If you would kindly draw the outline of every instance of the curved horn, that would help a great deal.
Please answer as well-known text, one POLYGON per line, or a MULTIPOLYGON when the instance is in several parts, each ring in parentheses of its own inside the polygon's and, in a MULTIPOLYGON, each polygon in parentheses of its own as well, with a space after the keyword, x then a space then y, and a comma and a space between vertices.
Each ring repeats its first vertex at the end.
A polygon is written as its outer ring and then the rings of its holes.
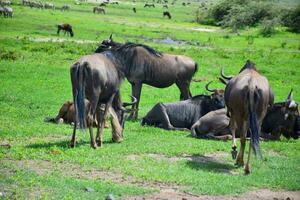
POLYGON ((213 89, 213 90, 208 88, 208 86, 214 81, 212 81, 208 82, 205 86, 206 90, 210 92, 215 92, 216 90, 217 89, 213 89))
POLYGON ((286 99, 286 102, 291 101, 292 101, 292 97, 293 89, 291 89, 286 99))
POLYGON ((125 107, 136 104, 137 103, 137 99, 133 96, 131 96, 133 99, 134 100, 130 103, 125 102, 123 103, 123 107, 125 107))
POLYGON ((222 67, 221 70, 221 74, 222 78, 226 79, 227 80, 233 79, 232 78, 232 76, 228 76, 224 75, 224 67, 222 67))

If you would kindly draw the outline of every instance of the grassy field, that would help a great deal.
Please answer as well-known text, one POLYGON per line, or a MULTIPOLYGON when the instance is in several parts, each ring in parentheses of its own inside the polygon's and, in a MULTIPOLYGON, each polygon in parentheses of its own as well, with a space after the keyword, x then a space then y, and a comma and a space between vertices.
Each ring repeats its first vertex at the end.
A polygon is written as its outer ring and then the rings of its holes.
MULTIPOLYGON (((69 67, 79 58, 94 51, 98 43, 113 33, 116 41, 124 42, 129 41, 147 44, 163 52, 190 56, 199 63, 200 68, 194 78, 204 80, 200 82, 192 82, 191 89, 193 94, 207 93, 203 87, 209 80, 214 80, 213 87, 225 87, 217 79, 221 66, 225 67, 226 74, 236 74, 248 58, 257 63, 259 71, 268 78, 275 94, 275 101, 283 101, 291 88, 295 90, 294 99, 300 102, 300 35, 288 32, 282 26, 273 37, 265 38, 259 34, 258 27, 241 31, 239 35, 214 27, 204 26, 194 23, 194 14, 197 4, 193 2, 191 7, 182 7, 179 2, 169 9, 173 17, 170 21, 162 17, 163 7, 144 9, 141 2, 136 3, 137 14, 133 14, 131 2, 123 2, 118 6, 109 5, 106 9, 107 15, 92 14, 93 4, 74 5, 72 1, 53 1, 58 7, 67 2, 71 5, 71 11, 67 12, 34 9, 14 4, 14 17, 10 19, 0 18, 0 190, 0 198, 9 199, 93 199, 103 199, 109 192, 119 199, 132 198, 137 195, 154 194, 162 190, 172 189, 178 193, 201 195, 235 195, 260 189, 300 191, 300 141, 286 140, 275 142, 261 142, 263 159, 252 159, 253 174, 245 176, 242 168, 236 168, 230 154, 231 142, 210 141, 191 138, 187 132, 166 131, 151 127, 141 127, 138 121, 126 123, 124 142, 119 144, 111 143, 111 129, 105 129, 105 143, 103 148, 94 150, 89 147, 89 134, 78 133, 78 146, 73 149, 68 147, 72 129, 71 125, 56 125, 43 122, 46 116, 55 116, 63 102, 72 98, 69 71, 69 67), (75 37, 57 36, 55 25, 63 22, 70 23, 74 27, 75 37), (163 44, 165 38, 182 42, 179 44, 163 44)), ((179 100, 179 92, 175 85, 166 89, 159 89, 143 85, 139 116, 143 116, 158 102, 170 102, 179 100)), ((123 100, 129 100, 130 86, 125 80, 121 88, 123 100)))

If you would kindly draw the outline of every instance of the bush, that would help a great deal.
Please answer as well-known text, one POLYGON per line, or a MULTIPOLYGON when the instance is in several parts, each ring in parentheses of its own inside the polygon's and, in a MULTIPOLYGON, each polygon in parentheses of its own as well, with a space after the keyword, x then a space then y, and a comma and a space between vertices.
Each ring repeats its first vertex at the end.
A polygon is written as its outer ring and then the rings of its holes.
POLYGON ((288 10, 283 14, 281 19, 283 24, 284 25, 288 27, 290 31, 298 33, 300 33, 300 5, 299 5, 293 10, 288 10))
POLYGON ((277 23, 277 20, 275 19, 271 20, 264 20, 262 23, 261 30, 260 28, 260 33, 265 37, 269 37, 273 35, 276 31, 275 32, 275 27, 277 23))

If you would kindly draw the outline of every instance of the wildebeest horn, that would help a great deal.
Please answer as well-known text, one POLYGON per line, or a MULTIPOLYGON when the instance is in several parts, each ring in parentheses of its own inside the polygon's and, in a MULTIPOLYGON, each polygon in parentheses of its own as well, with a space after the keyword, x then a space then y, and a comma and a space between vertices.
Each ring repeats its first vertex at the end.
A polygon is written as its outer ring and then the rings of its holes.
POLYGON ((123 107, 125 107, 136 104, 137 103, 137 99, 133 96, 130 96, 134 99, 133 100, 131 103, 125 102, 123 103, 123 107))
POLYGON ((206 90, 210 92, 215 92, 216 90, 217 89, 213 89, 213 90, 208 88, 208 86, 214 81, 212 81, 208 82, 205 86, 206 90))
POLYGON ((222 78, 223 78, 227 80, 233 79, 232 78, 232 76, 225 76, 224 73, 224 67, 222 67, 221 70, 221 74, 222 78))
POLYGON ((112 39, 112 35, 114 34, 111 34, 109 38, 111 41, 112 39))
POLYGON ((224 78, 219 77, 219 81, 224 84, 227 85, 228 81, 229 80, 222 79, 224 78))
POLYGON ((291 101, 292 101, 292 97, 293 89, 291 89, 286 99, 286 102, 291 101))

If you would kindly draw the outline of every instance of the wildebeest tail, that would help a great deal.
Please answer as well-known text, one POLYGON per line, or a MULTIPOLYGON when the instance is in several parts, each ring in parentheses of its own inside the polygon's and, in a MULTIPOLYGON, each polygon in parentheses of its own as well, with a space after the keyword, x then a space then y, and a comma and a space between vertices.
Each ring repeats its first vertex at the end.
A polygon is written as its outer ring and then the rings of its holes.
POLYGON ((193 75, 198 71, 198 67, 199 67, 197 62, 195 62, 195 69, 193 75))
POLYGON ((76 114, 76 120, 79 124, 79 128, 83 130, 86 126, 86 122, 85 117, 86 119, 85 112, 85 101, 84 103, 85 95, 85 90, 84 92, 85 86, 85 67, 87 64, 88 63, 84 63, 83 65, 78 64, 77 67, 76 76, 77 81, 75 98, 74 99, 76 114))
POLYGON ((260 98, 260 94, 256 87, 254 90, 250 90, 247 96, 248 97, 248 101, 249 121, 249 129, 252 146, 253 151, 256 156, 257 154, 261 155, 259 143, 259 128, 256 111, 257 104, 260 98))

